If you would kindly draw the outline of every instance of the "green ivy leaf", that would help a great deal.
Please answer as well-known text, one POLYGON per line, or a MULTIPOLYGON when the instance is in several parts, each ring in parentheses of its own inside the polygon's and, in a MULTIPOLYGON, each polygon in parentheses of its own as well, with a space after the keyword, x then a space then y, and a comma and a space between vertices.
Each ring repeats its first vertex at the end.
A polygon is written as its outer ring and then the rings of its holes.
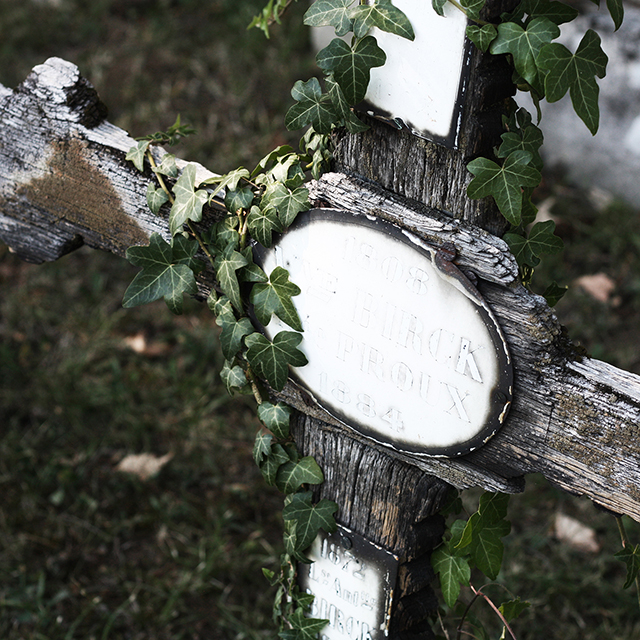
POLYGON ((304 484, 321 484, 324 479, 323 473, 315 460, 311 456, 306 456, 295 462, 290 461, 280 466, 277 472, 276 481, 276 485, 279 490, 287 495, 296 492, 304 484))
POLYGON ((248 263, 238 271, 238 277, 241 282, 250 282, 254 283, 258 282, 263 283, 269 281, 267 276, 260 266, 253 262, 253 250, 250 245, 241 251, 242 255, 247 259, 248 263))
POLYGON ((279 637, 283 640, 317 640, 319 634, 327 625, 329 621, 324 619, 319 619, 306 617, 302 607, 298 607, 288 619, 293 628, 280 632, 279 637))
POLYGON ((434 10, 439 16, 444 17, 444 7, 447 1, 448 0, 432 0, 432 6, 434 10))
POLYGON ((280 467, 286 464, 293 464, 290 459, 286 451, 282 445, 276 443, 271 445, 271 448, 267 456, 263 458, 262 462, 259 466, 265 480, 270 486, 274 486, 276 483, 277 474, 280 467))
POLYGON ((329 534, 336 530, 336 524, 333 514, 338 510, 338 505, 334 502, 324 499, 316 504, 312 504, 312 492, 296 493, 288 496, 283 511, 283 520, 292 520, 297 523, 296 530, 297 540, 296 551, 303 552, 309 547, 316 537, 321 528, 329 534))
POLYGON ((382 66, 386 60, 386 54, 378 46, 374 37, 367 36, 361 39, 357 39, 352 47, 341 39, 335 39, 317 54, 316 61, 319 67, 328 72, 333 72, 335 81, 339 84, 348 103, 354 106, 363 100, 369 83, 371 68, 382 66))
POLYGON ((125 160, 133 162, 134 166, 142 173, 144 170, 144 166, 145 154, 151 142, 147 140, 138 140, 136 145, 130 148, 125 157, 125 160))
POLYGON ((546 44, 540 51, 537 61, 539 68, 547 72, 544 81, 546 97, 549 102, 559 101, 569 90, 575 112, 581 118, 593 135, 597 132, 599 124, 599 109, 598 104, 599 88, 594 76, 601 78, 605 76, 608 59, 601 47, 600 36, 590 28, 582 39, 576 53, 572 54, 564 45, 557 43, 546 44))
POLYGON ((555 254, 561 252, 564 247, 563 240, 554 234, 555 226, 555 222, 548 220, 543 222, 539 222, 534 225, 529 233, 528 242, 534 255, 539 256, 555 254))
POLYGON ((223 354, 227 360, 231 360, 240 350, 242 346, 242 341, 244 337, 254 332, 254 328, 249 319, 243 316, 238 322, 224 323, 220 337, 220 341, 223 354))
POLYGON ((485 0, 461 0, 460 4, 466 9, 466 13, 467 17, 475 21, 480 21, 480 14, 485 4, 485 0))
POLYGON ((479 521, 474 528, 472 542, 469 548, 473 560, 478 568, 488 577, 492 580, 496 579, 501 568, 504 548, 501 538, 507 535, 511 529, 510 523, 504 520, 491 524, 484 524, 479 521))
POLYGON ((468 169, 475 176, 466 190, 470 198, 479 198, 489 196, 493 196, 502 214, 513 226, 517 226, 521 223, 522 200, 522 187, 530 187, 537 186, 541 179, 541 173, 536 169, 528 165, 532 158, 531 153, 520 150, 512 152, 504 161, 502 167, 487 158, 478 158, 469 163, 468 169))
POLYGON ((541 130, 533 124, 529 124, 522 129, 517 128, 501 135, 502 143, 497 152, 497 157, 504 158, 510 155, 513 151, 522 150, 531 153, 532 158, 529 165, 541 171, 543 165, 543 161, 539 153, 539 150, 543 143, 543 135, 541 130))
POLYGON ((224 203, 228 211, 235 214, 240 210, 246 209, 250 207, 254 197, 253 192, 248 188, 228 190, 225 196, 224 203))
POLYGON ((240 167, 226 174, 219 176, 214 176, 204 181, 198 186, 209 185, 217 185, 213 192, 209 194, 209 199, 210 201, 220 192, 224 189, 232 190, 236 190, 240 181, 240 180, 249 178, 250 174, 248 170, 242 167, 240 167))
POLYGON ((495 492, 485 492, 480 496, 478 511, 484 524, 495 524, 506 517, 510 498, 509 494, 495 492))
POLYGON ((280 181, 269 186, 265 192, 261 204, 263 209, 268 205, 274 206, 284 229, 289 227, 300 212, 308 210, 310 206, 308 198, 309 193, 307 188, 299 187, 292 189, 286 186, 280 181))
POLYGON ((468 558, 452 554, 445 545, 442 545, 432 553, 431 562, 434 570, 439 576, 442 593, 444 600, 449 607, 453 608, 460 594, 461 584, 468 585, 470 580, 471 572, 468 558))
POLYGON ((331 104, 329 96, 323 94, 317 78, 311 78, 308 82, 299 81, 295 83, 291 93, 293 98, 297 101, 287 112, 285 119, 285 126, 290 130, 297 130, 311 124, 318 133, 330 133, 334 122, 337 117, 331 104))
POLYGON ((247 259, 240 253, 234 250, 233 245, 228 245, 224 251, 216 256, 215 263, 216 275, 222 290, 229 299, 231 303, 238 311, 243 312, 243 307, 240 292, 239 282, 236 271, 247 264, 247 259))
POLYGON ((286 439, 289 435, 289 425, 292 409, 284 403, 279 403, 273 404, 269 402, 262 402, 258 407, 257 412, 259 418, 263 423, 274 435, 277 439, 286 439))
POLYGON ((627 568, 627 573, 626 580, 623 586, 624 590, 628 588, 633 584, 637 577, 640 570, 640 545, 635 545, 635 547, 628 545, 614 555, 617 558, 626 564, 627 568))
POLYGON ((161 188, 156 189, 152 183, 149 183, 146 195, 147 204, 152 212, 157 215, 162 205, 166 203, 169 199, 167 193, 161 188))
POLYGON ((624 18, 624 9, 623 0, 607 0, 606 4, 614 23, 616 32, 620 27, 624 18))
POLYGON ((159 234, 153 233, 148 246, 136 246, 128 248, 125 256, 132 264, 142 267, 142 271, 138 273, 125 292, 123 306, 127 308, 148 303, 163 297, 170 309, 177 314, 182 313, 182 297, 184 293, 191 294, 197 293, 197 287, 194 273, 198 273, 203 267, 202 263, 194 258, 198 248, 197 242, 180 236, 174 237, 169 245, 159 234))
POLYGON ((520 11, 530 17, 529 19, 533 19, 537 17, 544 17, 550 20, 557 25, 570 22, 576 18, 579 14, 578 10, 561 2, 550 0, 524 0, 520 6, 520 11))
POLYGON ((503 237, 503 240, 507 243, 519 266, 523 266, 536 267, 540 262, 539 258, 533 253, 526 237, 520 234, 511 232, 506 232, 503 237))
POLYGON ((266 457, 270 455, 273 437, 271 434, 261 431, 258 432, 254 441, 253 456, 255 462, 259 467, 266 457))
POLYGON ((279 160, 282 156, 287 156, 293 153, 293 148, 289 145, 280 145, 260 160, 251 174, 251 178, 253 178, 259 174, 264 172, 272 165, 279 160))
POLYGON ((175 155, 166 153, 162 158, 160 165, 152 169, 155 173, 165 175, 172 178, 176 178, 178 175, 178 168, 177 168, 175 155))
POLYGON ((499 610, 502 614, 507 622, 509 623, 521 615, 526 609, 530 607, 530 603, 522 600, 518 597, 513 600, 502 603, 499 607, 499 610))
POLYGON ((262 209, 257 206, 253 206, 248 214, 247 223, 247 227, 252 237, 265 247, 270 247, 272 243, 272 233, 275 231, 281 231, 282 227, 275 208, 268 205, 262 209))
POLYGON ((272 387, 277 390, 282 390, 286 383, 288 375, 288 365, 297 367, 306 365, 308 361, 304 354, 296 348, 302 340, 301 334, 293 332, 284 331, 277 334, 272 342, 262 335, 255 333, 245 338, 245 343, 248 347, 247 357, 252 367, 263 376, 272 387))
POLYGON ((360 120, 353 112, 350 105, 349 105, 339 84, 331 79, 327 79, 328 94, 331 100, 337 114, 343 121, 347 129, 351 133, 359 133, 369 129, 369 126, 360 120))
POLYGON ((208 244, 212 245, 217 251, 226 251, 230 246, 234 249, 238 248, 240 241, 240 235, 237 229, 238 225, 238 218, 234 215, 229 215, 212 225, 209 231, 208 238, 208 244))
POLYGON ((477 48, 484 52, 486 52, 492 42, 497 36, 498 33, 494 25, 488 24, 483 26, 475 25, 469 25, 466 30, 466 35, 474 44, 477 48))
POLYGON ((533 85, 537 84, 538 74, 538 68, 536 64, 536 59, 543 45, 547 44, 560 35, 560 30, 558 26, 548 19, 543 17, 538 17, 531 21, 524 30, 520 25, 510 22, 498 24, 498 36, 492 43, 490 49, 492 54, 501 54, 510 53, 513 58, 515 69, 528 83, 533 85))
POLYGON ((250 299, 254 306, 255 315, 260 323, 266 327, 269 323, 274 313, 296 331, 302 331, 302 325, 294 304, 291 298, 300 294, 300 288, 289 280, 289 273, 283 268, 278 266, 270 273, 269 283, 256 283, 252 289, 250 299))
POLYGON ((310 7, 304 15, 303 20, 305 25, 314 27, 329 26, 333 26, 337 36, 343 36, 352 30, 352 21, 349 15, 349 8, 353 3, 354 0, 316 0, 310 7))
POLYGON ((202 219, 202 212, 203 206, 207 203, 209 196, 207 192, 203 190, 195 190, 196 172, 196 166, 190 162, 184 169, 182 174, 175 184, 173 188, 175 199, 169 215, 169 224, 171 233, 174 237, 181 230, 183 225, 189 220, 197 222, 202 219))
POLYGON ((228 392, 230 392, 234 389, 243 389, 248 383, 245 373, 241 366, 237 365, 230 365, 226 360, 220 373, 221 380, 222 380, 226 387, 228 392))
POLYGON ((549 285, 548 285, 542 295, 545 299, 550 307, 555 306, 560 299, 567 293, 568 287, 558 285, 556 281, 554 281, 549 285))
POLYGON ((363 38, 373 26, 383 31, 391 33, 412 41, 415 39, 415 34, 409 20, 405 14, 388 0, 375 0, 370 4, 359 4, 350 11, 350 16, 353 21, 353 32, 357 38, 363 38))

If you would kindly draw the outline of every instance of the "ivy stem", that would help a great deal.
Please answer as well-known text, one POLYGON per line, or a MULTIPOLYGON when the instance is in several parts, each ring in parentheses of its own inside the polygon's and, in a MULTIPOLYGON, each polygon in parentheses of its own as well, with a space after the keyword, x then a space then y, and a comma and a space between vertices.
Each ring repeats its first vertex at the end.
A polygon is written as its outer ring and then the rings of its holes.
POLYGON ((482 592, 482 588, 477 590, 470 583, 469 585, 475 596, 467 606, 461 618, 457 631, 457 640, 459 640, 464 632, 462 628, 464 622, 467 615, 475 601, 480 597, 484 599, 489 605, 500 619, 506 629, 514 640, 518 640, 515 635, 510 626, 498 608, 488 596, 482 592))
MULTIPOLYGON (((175 200, 171 192, 167 186, 161 174, 155 171, 154 172, 156 177, 161 187, 168 197, 170 203, 173 205, 175 200)), ((149 148, 146 153, 152 168, 157 169, 157 164, 149 148)))
MULTIPOLYGON (((623 549, 632 546, 627 534, 625 526, 621 515, 615 517, 620 535, 623 549)), ((635 577, 635 583, 638 599, 639 607, 640 605, 640 574, 635 577)))

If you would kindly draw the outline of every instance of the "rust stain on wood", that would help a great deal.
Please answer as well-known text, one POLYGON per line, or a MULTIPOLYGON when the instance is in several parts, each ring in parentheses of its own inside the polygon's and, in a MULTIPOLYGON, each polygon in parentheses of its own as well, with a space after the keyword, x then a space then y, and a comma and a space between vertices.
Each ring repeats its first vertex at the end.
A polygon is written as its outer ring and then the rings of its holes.
POLYGON ((93 246, 92 236, 101 236, 100 248, 123 254, 126 248, 134 244, 146 244, 149 236, 123 208, 121 200, 113 185, 99 168, 99 157, 95 157, 87 142, 77 137, 55 141, 51 146, 52 153, 48 163, 48 174, 35 178, 18 189, 18 194, 46 213, 53 225, 65 221, 78 226, 77 233, 83 234, 85 242, 93 246), (88 230, 86 236, 82 229, 88 230))

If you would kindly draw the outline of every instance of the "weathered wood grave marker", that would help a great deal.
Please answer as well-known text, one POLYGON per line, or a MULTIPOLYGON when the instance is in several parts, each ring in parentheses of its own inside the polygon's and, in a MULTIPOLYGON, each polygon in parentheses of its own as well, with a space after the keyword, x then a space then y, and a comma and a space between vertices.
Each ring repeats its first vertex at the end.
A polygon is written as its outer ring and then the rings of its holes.
MULTIPOLYGON (((339 532, 318 542, 310 552, 318 561, 305 585, 318 595, 317 606, 332 622, 323 633, 328 638, 431 638, 426 620, 436 605, 429 556, 443 533, 438 511, 452 487, 521 492, 525 474, 538 472, 568 491, 586 496, 602 506, 640 520, 640 377, 576 353, 544 300, 519 285, 517 266, 505 243, 494 235, 505 228, 490 203, 466 198, 467 160, 495 143, 500 130, 500 105, 513 89, 499 62, 474 51, 465 64, 466 94, 454 143, 445 146, 372 120, 370 131, 338 139, 335 170, 309 186, 314 209, 262 259, 289 268, 306 290, 299 309, 310 327, 305 346, 313 363, 308 372, 301 368, 278 396, 299 409, 292 429, 302 453, 314 456, 326 475, 317 495, 338 502, 339 532), (351 266, 344 277, 336 278, 343 259, 351 266)), ((147 211, 146 192, 151 173, 142 175, 123 158, 135 141, 107 122, 96 93, 74 66, 57 58, 35 68, 18 90, 0 89, 0 238, 23 257, 35 262, 53 260, 85 243, 123 256, 130 244, 146 244, 153 232, 169 237, 165 210, 158 217, 147 211)), ((212 288, 211 271, 199 275, 200 294, 205 297, 212 288)), ((402 121, 415 124, 409 114, 402 121)))

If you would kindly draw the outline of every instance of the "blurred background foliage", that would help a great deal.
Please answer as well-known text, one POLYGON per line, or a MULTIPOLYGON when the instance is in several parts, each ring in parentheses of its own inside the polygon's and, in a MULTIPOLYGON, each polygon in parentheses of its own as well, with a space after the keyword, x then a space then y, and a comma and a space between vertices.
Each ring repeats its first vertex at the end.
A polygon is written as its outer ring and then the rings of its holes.
MULTIPOLYGON (((26 265, 0 246, 0 639, 215 639, 274 638, 270 617, 271 595, 259 567, 274 567, 281 548, 281 498, 265 486, 250 456, 257 423, 249 400, 228 397, 217 376, 221 362, 215 323, 204 306, 190 300, 184 316, 174 318, 161 303, 126 311, 121 308, 122 294, 136 270, 123 260, 85 248, 49 265, 26 265), (148 454, 163 464, 151 476, 120 471, 132 454, 148 454)), ((264 0, 0 0, 0 83, 14 89, 35 65, 54 55, 76 63, 110 109, 109 120, 137 137, 171 125, 178 113, 199 132, 179 146, 177 154, 222 173, 240 165, 251 167, 275 145, 297 141, 282 125, 293 82, 315 73, 307 33, 299 24, 303 6, 295 6, 270 39, 245 28, 264 0)), ((634 592, 621 590, 625 567, 611 557, 620 546, 612 517, 534 477, 524 495, 511 499, 512 532, 500 581, 534 605, 516 626, 520 640, 627 640, 640 637, 640 617, 634 592), (587 526, 590 543, 582 546, 559 526, 558 514, 569 516, 587 526)), ((584 193, 569 186, 557 172, 548 173, 538 195, 544 214, 555 220, 568 249, 538 272, 540 291, 551 278, 573 286, 557 310, 573 337, 596 356, 640 374, 639 328, 640 228, 637 211, 601 193, 584 193)), ((640 542, 640 528, 629 522, 631 537, 640 542)))

